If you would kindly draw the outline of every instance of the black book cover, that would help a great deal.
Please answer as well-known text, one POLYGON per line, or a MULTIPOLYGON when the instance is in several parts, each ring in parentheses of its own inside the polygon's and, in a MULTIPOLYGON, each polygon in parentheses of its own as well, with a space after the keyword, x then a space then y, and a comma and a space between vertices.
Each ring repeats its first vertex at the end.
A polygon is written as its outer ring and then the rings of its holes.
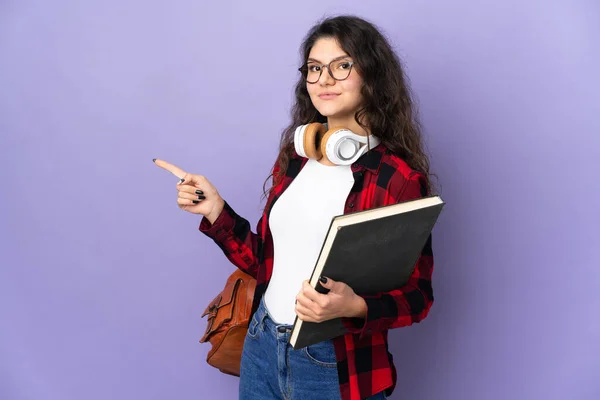
MULTIPOLYGON (((326 293, 327 289, 323 288, 318 281, 321 275, 346 283, 358 294, 366 295, 401 288, 409 279, 444 205, 438 195, 419 199, 336 217, 332 221, 329 232, 325 239, 320 255, 309 283, 319 292, 326 293)), ((304 322, 296 318, 289 342, 297 349, 325 340, 331 339, 347 332, 339 318, 319 323, 304 322)))

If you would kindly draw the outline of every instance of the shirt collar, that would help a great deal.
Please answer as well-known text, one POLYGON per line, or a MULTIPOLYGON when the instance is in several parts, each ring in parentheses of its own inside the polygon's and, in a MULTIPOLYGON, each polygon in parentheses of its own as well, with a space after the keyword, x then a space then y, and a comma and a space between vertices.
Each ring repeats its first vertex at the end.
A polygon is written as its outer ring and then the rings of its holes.
POLYGON ((383 160, 383 156, 386 150, 385 144, 381 143, 379 145, 368 151, 359 158, 352 166, 353 173, 361 170, 366 169, 375 174, 379 171, 380 166, 383 160))
MULTIPOLYGON (((354 172, 358 172, 366 169, 367 170, 374 174, 378 173, 380 167, 383 160, 384 155, 387 150, 386 146, 382 142, 380 144, 368 151, 364 154, 356 161, 351 165, 351 170, 354 172)), ((293 152, 292 158, 299 162, 299 168, 301 168, 305 165, 308 160, 307 158, 299 156, 296 152, 293 152)))

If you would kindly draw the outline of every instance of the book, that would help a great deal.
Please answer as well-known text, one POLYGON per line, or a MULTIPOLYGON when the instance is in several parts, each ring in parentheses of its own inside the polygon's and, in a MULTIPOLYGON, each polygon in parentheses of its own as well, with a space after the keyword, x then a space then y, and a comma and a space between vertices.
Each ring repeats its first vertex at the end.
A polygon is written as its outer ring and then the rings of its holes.
MULTIPOLYGON (((398 289, 406 284, 412 273, 445 203, 440 196, 430 196, 417 199, 337 216, 333 217, 309 281, 310 285, 321 294, 329 291, 320 285, 319 278, 323 276, 346 283, 359 295, 366 295, 398 289)), ((340 318, 325 321, 318 323, 302 321, 296 316, 290 337, 290 343, 295 350, 345 334, 347 331, 340 318)))

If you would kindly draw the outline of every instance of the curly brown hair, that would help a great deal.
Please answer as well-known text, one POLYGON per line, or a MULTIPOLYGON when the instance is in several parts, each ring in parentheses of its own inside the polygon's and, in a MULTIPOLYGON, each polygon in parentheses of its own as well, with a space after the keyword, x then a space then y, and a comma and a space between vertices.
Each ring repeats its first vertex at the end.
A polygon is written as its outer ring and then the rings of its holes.
MULTIPOLYGON (((405 75, 399 59, 384 36, 372 23, 355 16, 337 16, 322 20, 309 31, 301 46, 302 63, 306 62, 311 49, 317 40, 324 38, 335 38, 340 46, 355 62, 355 66, 363 81, 362 93, 363 103, 361 107, 355 114, 355 119, 358 124, 380 139, 385 146, 404 160, 411 168, 425 174, 428 194, 433 191, 431 183, 430 164, 422 142, 422 134, 405 75)), ((276 163, 279 170, 275 177, 273 168, 263 186, 264 196, 268 196, 268 192, 264 187, 273 176, 274 187, 285 174, 290 160, 294 152, 294 133, 297 126, 314 122, 327 122, 327 118, 320 114, 312 103, 307 90, 305 77, 301 74, 295 87, 295 103, 291 109, 291 123, 282 133, 279 146, 280 150, 276 163)))

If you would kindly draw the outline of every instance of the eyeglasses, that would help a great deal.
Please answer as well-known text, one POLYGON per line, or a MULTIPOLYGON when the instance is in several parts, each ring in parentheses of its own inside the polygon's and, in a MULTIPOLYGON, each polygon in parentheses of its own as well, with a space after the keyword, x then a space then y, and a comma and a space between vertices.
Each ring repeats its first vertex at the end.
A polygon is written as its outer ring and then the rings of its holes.
POLYGON ((339 60, 334 60, 327 64, 318 64, 313 62, 309 62, 299 68, 307 82, 312 84, 318 82, 323 72, 323 68, 327 68, 329 74, 334 80, 341 81, 347 79, 351 72, 354 62, 343 59, 339 60))

